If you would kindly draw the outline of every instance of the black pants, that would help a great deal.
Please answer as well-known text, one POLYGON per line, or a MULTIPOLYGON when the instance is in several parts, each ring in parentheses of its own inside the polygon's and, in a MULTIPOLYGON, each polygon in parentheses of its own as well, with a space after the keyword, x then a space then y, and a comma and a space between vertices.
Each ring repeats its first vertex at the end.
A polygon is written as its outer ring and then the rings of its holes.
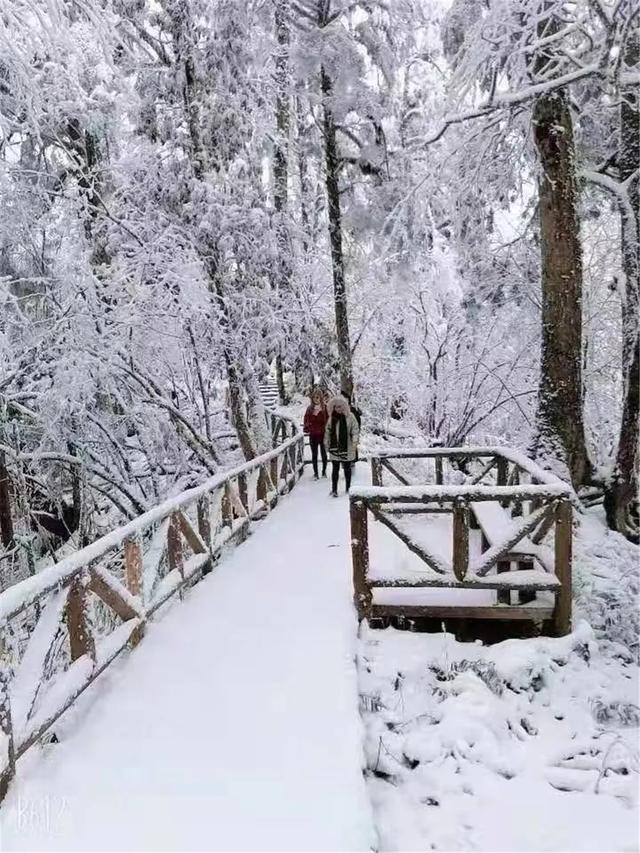
POLYGON ((331 478, 332 482, 332 491, 337 493, 340 468, 342 466, 344 473, 346 485, 346 490, 349 491, 351 483, 352 462, 342 462, 332 461, 332 474, 331 478))
POLYGON ((318 477, 318 447, 320 450, 322 461, 322 471, 323 477, 326 473, 327 465, 327 454, 323 439, 309 435, 309 441, 311 450, 313 471, 315 476, 318 477))

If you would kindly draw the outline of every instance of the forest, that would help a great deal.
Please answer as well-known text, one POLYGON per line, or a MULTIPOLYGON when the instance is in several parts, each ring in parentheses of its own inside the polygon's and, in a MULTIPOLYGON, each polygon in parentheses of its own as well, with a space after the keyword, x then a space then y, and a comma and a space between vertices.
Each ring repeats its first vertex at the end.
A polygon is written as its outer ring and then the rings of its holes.
POLYGON ((638 542, 640 130, 640 6, 630 0, 1 0, 0 19, 0 589, 35 572, 67 547, 80 547, 184 489, 270 447, 259 386, 272 376, 284 405, 317 383, 331 391, 353 392, 370 433, 435 445, 502 444, 525 450, 543 467, 570 481, 586 505, 602 503, 609 527, 638 542))

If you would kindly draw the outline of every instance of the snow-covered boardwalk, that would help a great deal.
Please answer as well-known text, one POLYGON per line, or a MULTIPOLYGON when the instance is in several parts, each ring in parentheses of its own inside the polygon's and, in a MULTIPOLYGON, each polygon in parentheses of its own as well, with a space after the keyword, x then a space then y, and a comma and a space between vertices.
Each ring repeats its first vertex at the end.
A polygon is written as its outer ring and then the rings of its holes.
POLYGON ((54 728, 60 742, 31 752, 19 762, 17 776, 3 805, 0 849, 104 850, 117 849, 367 850, 374 843, 372 819, 362 776, 362 730, 358 712, 355 662, 356 622, 351 600, 348 514, 344 499, 330 501, 326 481, 312 483, 306 477, 241 547, 229 553, 212 574, 149 626, 147 636, 139 648, 109 669, 54 728))

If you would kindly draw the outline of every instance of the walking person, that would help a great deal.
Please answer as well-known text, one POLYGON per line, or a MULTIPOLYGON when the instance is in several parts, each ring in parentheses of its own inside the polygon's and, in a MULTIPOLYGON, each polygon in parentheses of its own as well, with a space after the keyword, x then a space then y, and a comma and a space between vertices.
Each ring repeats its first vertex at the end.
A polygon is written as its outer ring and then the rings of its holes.
POLYGON ((318 450, 320 450, 322 462, 322 476, 326 478, 327 462, 327 454, 324 442, 325 429, 328 421, 328 413, 323 394, 319 388, 313 388, 310 397, 310 404, 304 413, 303 432, 308 435, 312 458, 312 464, 314 475, 314 479, 318 479, 318 450))
MULTIPOLYGON (((362 412, 355 406, 353 402, 352 395, 343 392, 342 396, 346 399, 348 403, 352 413, 357 421, 358 429, 359 435, 361 431, 362 421, 362 412)), ((356 453, 353 465, 358 461, 359 457, 358 451, 358 447, 356 447, 356 453)))
POLYGON ((325 443, 332 465, 332 486, 331 495, 337 498, 340 467, 344 472, 346 491, 350 490, 352 467, 357 454, 357 445, 359 437, 359 430, 357 420, 351 411, 345 398, 340 396, 332 399, 329 404, 329 418, 325 431, 325 443))

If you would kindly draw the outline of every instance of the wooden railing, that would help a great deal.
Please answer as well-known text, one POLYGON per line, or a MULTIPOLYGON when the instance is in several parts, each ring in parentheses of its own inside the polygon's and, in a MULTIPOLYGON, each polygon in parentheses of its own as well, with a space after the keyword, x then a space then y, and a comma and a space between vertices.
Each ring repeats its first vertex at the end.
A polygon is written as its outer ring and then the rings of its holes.
POLYGON ((571 629, 572 504, 575 499, 572 488, 522 455, 507 448, 489 447, 485 448, 430 448, 381 451, 371 456, 372 488, 352 488, 350 499, 354 600, 360 619, 397 615, 433 618, 529 619, 543 624, 552 632, 561 636, 571 629), (424 572, 407 577, 370 576, 368 521, 369 513, 403 542, 425 564, 424 572), (496 590, 497 604, 485 606, 436 605, 410 601, 405 595, 402 604, 385 599, 384 589, 412 588, 416 590, 430 588, 496 590), (449 514, 451 518, 451 561, 430 545, 428 519, 413 527, 407 523, 409 517, 449 514), (406 461, 425 460, 433 467, 427 484, 413 484, 406 469, 398 470, 406 461), (386 474, 402 485, 385 486, 382 475, 386 474), (472 554, 471 540, 476 536, 479 553, 472 554), (518 604, 512 604, 511 596, 518 592, 518 604), (552 603, 537 598, 542 592, 552 603))
POLYGON ((303 466, 303 437, 296 424, 285 417, 271 416, 275 449, 239 467, 216 476, 162 504, 79 551, 0 594, 0 800, 14 775, 16 760, 30 748, 124 649, 136 646, 144 637, 147 620, 166 602, 212 570, 224 549, 245 539, 253 520, 264 517, 283 494, 295 485, 303 466))

